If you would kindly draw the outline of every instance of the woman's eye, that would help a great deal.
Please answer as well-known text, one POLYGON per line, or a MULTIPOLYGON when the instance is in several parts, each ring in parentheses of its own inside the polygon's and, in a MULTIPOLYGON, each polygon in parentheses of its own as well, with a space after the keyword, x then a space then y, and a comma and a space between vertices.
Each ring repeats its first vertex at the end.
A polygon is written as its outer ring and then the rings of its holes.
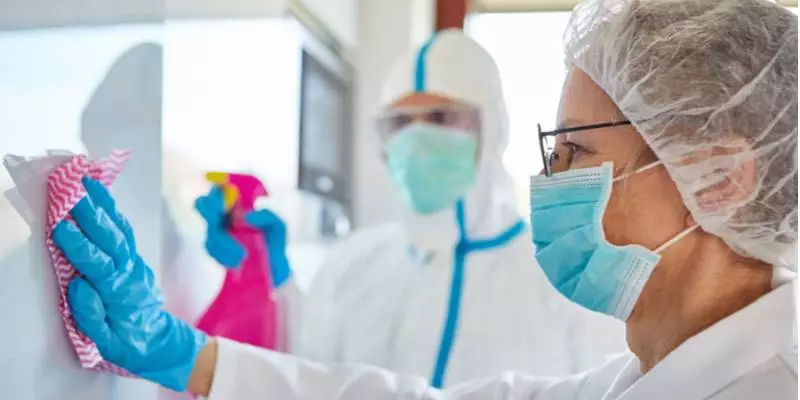
POLYGON ((567 150, 568 155, 567 159, 570 164, 574 161, 581 155, 584 153, 584 149, 580 146, 570 142, 564 144, 567 150))

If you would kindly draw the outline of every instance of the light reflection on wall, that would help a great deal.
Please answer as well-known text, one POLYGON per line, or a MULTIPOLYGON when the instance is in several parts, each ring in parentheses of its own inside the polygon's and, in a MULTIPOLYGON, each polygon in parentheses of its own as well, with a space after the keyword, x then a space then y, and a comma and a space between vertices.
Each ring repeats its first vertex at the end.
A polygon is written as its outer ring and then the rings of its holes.
MULTIPOLYGON (((40 155, 44 147, 54 149, 68 149, 78 152, 84 151, 84 146, 80 139, 81 115, 96 87, 104 77, 109 68, 121 54, 134 45, 144 42, 156 42, 161 40, 161 25, 149 24, 120 27, 65 28, 40 30, 3 32, 0 36, 0 116, 0 155, 11 152, 22 155, 40 155)), ((0 255, 7 254, 9 250, 22 244, 30 234, 28 226, 3 194, 13 186, 5 170, 0 167, 0 221, 4 221, 0 234, 0 255)))
POLYGON ((245 171, 257 174, 274 193, 293 191, 296 186, 296 170, 300 69, 300 39, 283 20, 231 20, 220 21, 168 22, 166 28, 164 130, 165 191, 169 198, 170 208, 184 233, 196 235, 202 234, 204 224, 193 210, 193 200, 209 188, 203 180, 204 172, 211 170, 245 171))

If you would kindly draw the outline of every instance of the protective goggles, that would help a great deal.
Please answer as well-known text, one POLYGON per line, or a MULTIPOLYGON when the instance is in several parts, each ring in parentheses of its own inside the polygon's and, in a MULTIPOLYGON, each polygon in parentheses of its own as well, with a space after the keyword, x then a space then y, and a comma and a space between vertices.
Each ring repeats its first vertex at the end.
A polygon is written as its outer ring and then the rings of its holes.
POLYGON ((377 121, 378 134, 383 141, 387 142, 401 130, 414 123, 425 123, 458 130, 478 137, 480 133, 481 123, 480 110, 476 107, 460 104, 447 104, 449 105, 393 108, 385 111, 378 116, 377 121))

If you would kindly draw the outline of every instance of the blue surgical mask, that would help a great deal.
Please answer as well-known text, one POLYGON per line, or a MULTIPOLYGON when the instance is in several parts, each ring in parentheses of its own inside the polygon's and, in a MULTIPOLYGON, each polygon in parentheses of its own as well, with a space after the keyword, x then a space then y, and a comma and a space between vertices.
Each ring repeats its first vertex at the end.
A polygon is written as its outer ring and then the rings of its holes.
POLYGON ((451 206, 470 189, 476 178, 476 169, 477 141, 474 135, 454 129, 430 124, 411 124, 400 131, 388 142, 386 150, 387 163, 392 179, 401 190, 403 198, 410 208, 421 214, 429 214, 451 206))
MULTIPOLYGON (((605 163, 601 167, 577 169, 555 174, 551 177, 535 176, 531 178, 531 220, 533 240, 536 247, 536 259, 551 283, 559 292, 570 300, 588 309, 615 317, 624 321, 628 319, 645 284, 660 259, 659 253, 694 230, 696 226, 685 230, 654 251, 638 245, 615 246, 606 240, 603 228, 603 217, 607 207, 614 182, 629 176, 613 178, 613 164, 605 163)), ((637 170, 633 174, 658 166, 658 162, 637 170)))

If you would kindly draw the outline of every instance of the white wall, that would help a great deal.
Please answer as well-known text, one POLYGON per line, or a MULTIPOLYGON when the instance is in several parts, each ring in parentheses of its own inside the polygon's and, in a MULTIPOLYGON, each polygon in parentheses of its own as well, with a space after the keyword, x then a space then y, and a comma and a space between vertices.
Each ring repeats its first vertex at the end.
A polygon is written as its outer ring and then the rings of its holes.
MULTIPOLYGON (((99 156, 106 152, 110 143, 133 148, 137 155, 112 190, 137 231, 138 247, 144 258, 157 260, 160 253, 160 195, 161 73, 162 55, 156 43, 161 40, 160 26, 137 26, 124 30, 110 28, 66 29, 18 33, 0 32, 0 112, 0 155, 11 153, 24 156, 44 156, 47 149, 62 149, 99 156)), ((0 193, 29 192, 28 201, 12 203, 0 195, 3 237, 0 242, 0 320, 6 329, 0 329, 0 342, 7 344, 0 354, 0 386, 3 398, 40 400, 58 398, 91 400, 154 399, 157 389, 148 382, 119 379, 107 374, 98 374, 80 368, 62 326, 57 307, 57 288, 51 263, 44 247, 45 195, 44 170, 22 181, 17 176, 13 182, 6 168, 0 167, 0 193), (21 217, 27 207, 34 219, 25 222, 21 217)))
POLYGON ((356 226, 361 227, 391 220, 397 216, 402 205, 398 196, 390 185, 380 154, 380 147, 374 127, 374 121, 383 81, 397 59, 409 49, 421 45, 433 33, 435 4, 434 0, 361 0, 358 12, 359 39, 354 63, 357 73, 354 101, 355 150, 354 179, 354 218, 356 226))
MULTIPOLYGON (((287 0, 228 0, 224 1, 212 0, 106 0, 0 0, 0 30, 47 27, 147 22, 161 22, 168 18, 176 19, 191 18, 264 18, 281 16, 286 7, 287 0)), ((352 1, 350 0, 330 0, 333 1, 352 1)))

